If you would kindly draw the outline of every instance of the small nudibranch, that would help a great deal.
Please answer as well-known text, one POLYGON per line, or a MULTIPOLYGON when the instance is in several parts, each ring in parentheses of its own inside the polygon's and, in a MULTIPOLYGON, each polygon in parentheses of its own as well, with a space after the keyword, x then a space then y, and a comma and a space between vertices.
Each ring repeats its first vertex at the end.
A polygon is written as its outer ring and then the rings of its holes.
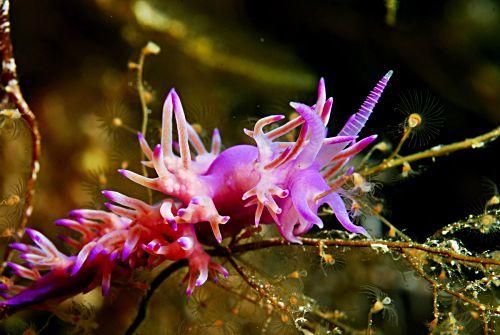
POLYGON ((221 138, 218 129, 213 130, 211 147, 208 151, 196 132, 186 120, 181 101, 175 90, 170 91, 164 103, 161 142, 152 149, 142 134, 138 135, 140 146, 148 160, 142 163, 155 171, 156 177, 150 178, 128 170, 118 170, 122 175, 140 185, 162 193, 165 199, 152 205, 113 191, 102 192, 111 202, 106 204, 108 211, 83 209, 70 212, 70 218, 56 221, 56 224, 73 230, 81 235, 78 239, 62 236, 63 241, 77 250, 76 254, 68 256, 59 251, 51 241, 35 230, 27 229, 27 233, 36 246, 16 242, 10 246, 21 253, 22 264, 8 263, 13 273, 33 282, 26 287, 7 282, 1 284, 2 295, 7 299, 0 303, 2 308, 16 308, 63 299, 81 292, 86 292, 100 285, 104 295, 109 293, 112 278, 120 278, 121 283, 131 279, 131 272, 138 268, 152 269, 166 260, 187 259, 189 264, 187 295, 191 294, 195 286, 201 286, 210 276, 214 278, 219 274, 227 277, 227 270, 211 260, 200 241, 210 241, 207 231, 220 243, 224 236, 233 235, 249 225, 275 224, 283 238, 294 243, 301 243, 299 237, 315 226, 323 229, 323 223, 317 213, 320 206, 328 205, 342 226, 348 231, 369 236, 364 228, 352 223, 343 200, 348 194, 341 188, 353 172, 353 168, 345 168, 352 158, 376 139, 375 135, 358 140, 358 135, 364 126, 392 75, 390 70, 376 85, 357 112, 350 117, 337 136, 327 137, 327 127, 334 100, 327 97, 323 78, 319 83, 317 101, 313 106, 293 102, 289 104, 300 116, 268 131, 263 130, 269 125, 284 119, 284 115, 272 115, 258 120, 252 130, 244 130, 256 145, 235 145, 221 152, 221 138), (287 135, 300 127, 296 141, 279 140, 287 135), (178 137, 177 155, 174 151, 173 130, 174 116, 178 137))

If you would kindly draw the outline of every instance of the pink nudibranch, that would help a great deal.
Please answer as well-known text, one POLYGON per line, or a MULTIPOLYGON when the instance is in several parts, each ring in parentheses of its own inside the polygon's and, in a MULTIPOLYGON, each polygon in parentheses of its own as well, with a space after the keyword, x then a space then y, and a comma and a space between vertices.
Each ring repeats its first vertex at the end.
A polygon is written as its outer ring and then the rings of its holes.
POLYGON ((22 264, 9 263, 12 273, 33 282, 27 286, 21 286, 9 281, 0 285, 5 300, 0 303, 0 307, 11 308, 42 304, 47 301, 60 300, 81 292, 86 292, 101 284, 104 295, 109 292, 112 279, 131 280, 131 272, 138 268, 152 269, 166 260, 187 259, 189 266, 187 294, 191 294, 194 288, 203 284, 210 276, 216 278, 219 273, 227 277, 228 273, 222 266, 212 261, 199 241, 210 242, 212 235, 219 244, 225 236, 234 235, 247 226, 274 223, 283 237, 292 243, 301 243, 299 237, 315 226, 323 229, 323 223, 317 213, 320 206, 328 205, 341 225, 348 231, 369 236, 364 228, 352 223, 343 200, 348 194, 342 190, 342 181, 354 171, 345 167, 353 157, 375 140, 377 136, 368 136, 358 141, 358 135, 370 116, 392 74, 390 70, 376 85, 357 112, 351 116, 337 136, 327 138, 327 128, 334 99, 327 98, 323 78, 319 83, 317 101, 313 106, 300 103, 289 103, 300 116, 266 132, 264 128, 285 118, 281 115, 273 115, 257 120, 253 130, 245 129, 245 133, 254 140, 255 145, 235 145, 221 152, 221 139, 217 128, 213 131, 211 149, 207 150, 196 132, 186 120, 180 98, 172 88, 164 102, 161 143, 152 150, 143 135, 139 134, 139 144, 147 159, 143 164, 155 171, 156 177, 150 178, 128 170, 118 170, 122 175, 134 182, 163 194, 165 199, 152 205, 113 191, 102 192, 111 202, 106 204, 108 211, 84 209, 71 211, 68 219, 57 220, 56 224, 73 230, 81 234, 78 239, 62 236, 63 241, 77 250, 76 254, 68 256, 58 250, 52 242, 39 232, 27 228, 27 233, 36 245, 14 243, 10 246, 21 253, 22 264), (173 117, 175 117, 178 139, 178 154, 174 153, 173 133, 173 117), (298 135, 295 141, 277 140, 297 129, 298 135))

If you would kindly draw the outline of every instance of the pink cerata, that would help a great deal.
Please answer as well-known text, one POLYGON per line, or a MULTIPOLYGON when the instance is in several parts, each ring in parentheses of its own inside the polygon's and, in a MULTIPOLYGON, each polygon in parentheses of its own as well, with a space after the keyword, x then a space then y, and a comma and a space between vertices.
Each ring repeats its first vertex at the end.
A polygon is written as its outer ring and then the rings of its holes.
POLYGON ((210 152, 206 149, 196 132, 186 120, 180 98, 174 89, 170 91, 164 103, 161 142, 152 150, 141 133, 138 137, 141 148, 148 160, 142 163, 156 172, 156 178, 148 178, 129 170, 118 170, 122 175, 135 183, 162 193, 164 199, 152 205, 113 191, 102 191, 111 202, 105 205, 109 211, 82 209, 71 211, 68 219, 57 220, 56 224, 78 232, 79 239, 62 236, 63 241, 79 251, 71 256, 61 252, 42 234, 32 229, 25 230, 35 245, 14 242, 11 247, 20 252, 22 264, 8 263, 14 275, 33 282, 26 286, 21 286, 11 281, 2 284, 0 288, 6 300, 0 302, 0 308, 16 308, 56 301, 90 290, 101 284, 104 296, 109 293, 111 281, 127 282, 135 268, 151 269, 166 261, 186 259, 189 265, 187 294, 191 295, 195 287, 203 284, 209 276, 215 279, 219 273, 227 278, 228 272, 222 266, 212 261, 201 243, 220 243, 224 237, 236 235, 242 228, 254 225, 274 223, 283 238, 293 243, 301 243, 299 237, 315 226, 322 229, 323 223, 317 214, 319 207, 325 204, 329 206, 342 226, 348 231, 368 236, 365 229, 352 223, 342 197, 348 197, 342 186, 354 169, 345 167, 353 157, 376 139, 375 135, 358 140, 358 135, 372 112, 391 76, 390 70, 376 85, 358 111, 352 115, 336 137, 327 137, 327 130, 333 99, 327 98, 323 78, 319 82, 317 102, 312 106, 300 103, 290 103, 300 116, 266 132, 265 127, 284 119, 283 115, 267 116, 256 122, 253 130, 244 130, 256 145, 235 145, 221 152, 221 139, 217 128, 213 132, 210 152), (296 141, 286 141, 284 136, 300 126, 296 141), (175 116, 178 138, 175 154, 173 139, 173 116, 175 116))

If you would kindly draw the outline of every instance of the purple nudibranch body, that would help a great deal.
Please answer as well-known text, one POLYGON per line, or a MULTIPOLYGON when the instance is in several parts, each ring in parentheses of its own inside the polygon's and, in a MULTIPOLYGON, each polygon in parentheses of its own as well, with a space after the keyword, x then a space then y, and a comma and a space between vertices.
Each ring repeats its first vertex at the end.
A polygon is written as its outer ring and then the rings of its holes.
POLYGON ((165 199, 152 205, 113 191, 102 191, 111 202, 106 204, 108 211, 83 209, 70 212, 69 218, 56 221, 57 225, 63 226, 79 233, 79 239, 61 236, 64 242, 78 250, 74 255, 67 255, 58 250, 52 242, 39 232, 27 228, 27 233, 36 245, 15 243, 10 246, 19 251, 22 264, 9 263, 11 270, 19 277, 33 281, 28 286, 21 286, 11 281, 1 284, 2 295, 6 298, 0 304, 5 309, 44 304, 45 302, 61 300, 81 292, 86 292, 100 285, 104 295, 108 294, 112 280, 130 281, 132 270, 139 268, 152 269, 166 260, 188 259, 187 294, 191 294, 194 288, 203 284, 210 276, 215 279, 219 273, 227 277, 228 273, 222 266, 212 261, 200 242, 222 241, 223 237, 233 235, 248 225, 275 224, 283 238, 294 243, 301 243, 299 237, 315 226, 323 229, 323 223, 317 214, 319 207, 325 204, 329 206, 342 226, 348 231, 369 236, 364 228, 352 223, 343 200, 348 195, 342 188, 342 184, 354 170, 345 167, 353 157, 375 140, 377 136, 368 136, 358 141, 358 136, 372 112, 391 76, 390 70, 376 85, 357 112, 351 116, 337 136, 327 138, 327 128, 334 99, 327 97, 323 78, 319 83, 317 101, 313 106, 300 103, 289 103, 300 116, 269 131, 263 131, 266 126, 284 119, 283 115, 273 115, 257 120, 253 130, 244 130, 256 145, 236 145, 221 152, 221 139, 217 128, 213 131, 211 149, 207 150, 196 132, 186 120, 181 102, 175 90, 170 91, 164 103, 161 142, 152 150, 141 133, 138 141, 147 159, 143 164, 154 171, 157 177, 149 178, 128 170, 118 170, 123 176, 138 184, 162 193, 165 199), (175 117, 178 136, 177 154, 173 151, 173 117, 175 117), (294 142, 283 139, 297 128, 299 134, 294 142))

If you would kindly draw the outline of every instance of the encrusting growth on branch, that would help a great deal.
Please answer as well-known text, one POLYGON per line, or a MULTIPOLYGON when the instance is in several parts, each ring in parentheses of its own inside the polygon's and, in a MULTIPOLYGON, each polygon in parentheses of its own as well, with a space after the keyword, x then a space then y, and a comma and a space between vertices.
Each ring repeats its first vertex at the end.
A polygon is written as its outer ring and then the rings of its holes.
POLYGON ((374 175, 372 174, 378 173, 387 169, 395 167, 412 162, 428 158, 434 158, 446 155, 460 150, 480 148, 484 146, 488 142, 495 140, 500 136, 500 127, 497 127, 489 132, 470 139, 468 139, 458 142, 446 145, 441 145, 433 147, 427 150, 402 157, 385 160, 381 163, 373 167, 363 169, 359 172, 365 176, 374 175))
MULTIPOLYGON (((3 90, 1 99, 2 109, 14 106, 20 114, 21 118, 25 121, 28 126, 31 133, 31 158, 30 173, 26 185, 26 191, 23 211, 21 221, 16 230, 15 236, 18 241, 23 237, 25 228, 32 213, 33 209, 33 200, 38 173, 40 169, 41 141, 41 137, 35 116, 24 99, 19 85, 16 62, 14 57, 12 44, 10 34, 10 23, 9 16, 10 0, 1 0, 0 9, 0 51, 2 63, 2 70, 0 80, 3 90)), ((4 253, 4 262, 10 259, 10 249, 4 253)), ((3 262, 0 268, 0 274, 2 274, 6 263, 3 262)))

